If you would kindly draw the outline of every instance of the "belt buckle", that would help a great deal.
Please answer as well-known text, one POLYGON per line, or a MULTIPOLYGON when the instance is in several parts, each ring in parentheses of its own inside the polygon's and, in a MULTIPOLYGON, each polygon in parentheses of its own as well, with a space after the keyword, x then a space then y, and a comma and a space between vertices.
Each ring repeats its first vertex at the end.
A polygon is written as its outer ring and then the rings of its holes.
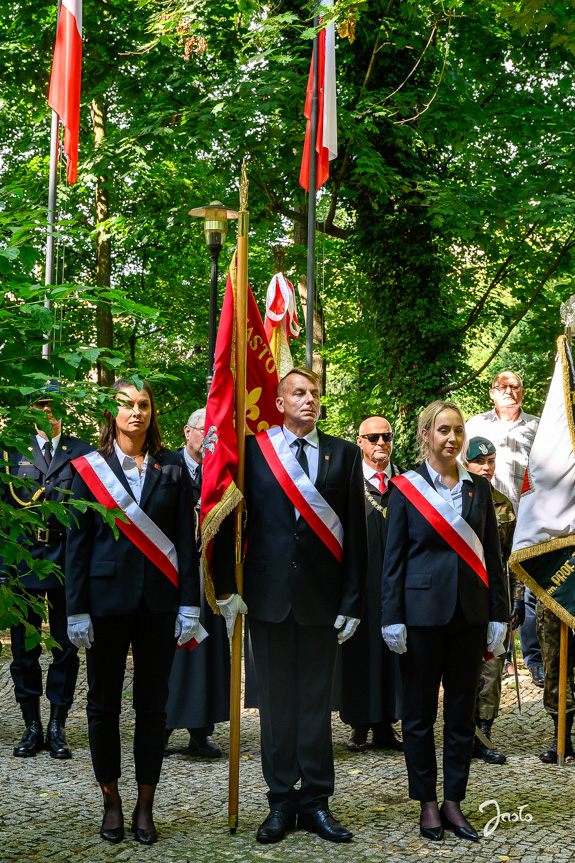
POLYGON ((36 531, 36 537, 37 541, 47 543, 49 542, 49 533, 50 533, 49 529, 45 528, 38 527, 36 531))

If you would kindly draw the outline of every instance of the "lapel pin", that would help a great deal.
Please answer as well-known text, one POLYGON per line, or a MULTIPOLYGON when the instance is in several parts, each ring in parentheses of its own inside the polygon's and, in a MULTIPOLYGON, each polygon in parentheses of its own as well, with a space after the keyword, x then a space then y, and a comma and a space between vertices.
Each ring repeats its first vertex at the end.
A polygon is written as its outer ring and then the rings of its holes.
POLYGON ((329 461, 330 460, 330 456, 329 455, 325 455, 324 457, 326 461, 329 461))
POLYGON ((471 497, 473 496, 473 492, 470 491, 469 494, 470 498, 471 497))
POLYGON ((157 463, 154 465, 155 469, 159 469, 159 465, 157 463))
POLYGON ((68 447, 65 445, 63 445, 62 448, 63 451, 67 451, 68 447))

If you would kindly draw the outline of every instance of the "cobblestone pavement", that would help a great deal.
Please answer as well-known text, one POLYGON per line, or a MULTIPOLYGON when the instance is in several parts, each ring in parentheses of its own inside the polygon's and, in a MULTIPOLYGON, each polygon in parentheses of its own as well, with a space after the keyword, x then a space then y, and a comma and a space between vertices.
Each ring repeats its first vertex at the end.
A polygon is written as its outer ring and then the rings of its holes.
MULTIPOLYGON (((542 691, 534 687, 523 668, 521 678, 523 711, 520 716, 515 705, 514 682, 505 680, 502 711, 494 726, 494 743, 509 756, 506 765, 494 766, 473 760, 464 811, 480 832, 480 843, 469 843, 447 834, 440 844, 421 839, 417 828, 418 804, 408 799, 405 766, 401 753, 369 750, 358 754, 349 753, 343 746, 349 730, 333 716, 336 791, 331 809, 355 834, 351 844, 336 845, 304 832, 292 832, 281 844, 264 846, 256 844, 255 831, 266 812, 265 787, 261 776, 257 711, 242 712, 240 782, 241 790, 239 827, 235 837, 227 829, 227 760, 208 761, 185 755, 186 731, 175 732, 170 743, 176 751, 165 762, 154 814, 160 840, 150 848, 138 845, 129 834, 119 845, 110 845, 97 836, 101 817, 100 792, 92 773, 85 717, 85 666, 83 654, 76 701, 68 719, 68 736, 75 757, 60 763, 44 752, 31 759, 13 758, 12 749, 22 730, 21 717, 14 701, 9 671, 10 652, 6 638, 0 661, 0 775, 2 807, 0 850, 0 863, 84 861, 139 861, 229 863, 272 860, 305 863, 350 861, 407 861, 436 860, 539 863, 570 861, 575 857, 575 837, 572 830, 575 766, 572 762, 562 768, 542 764, 536 755, 550 740, 552 724, 542 711, 542 691), (479 812, 480 804, 496 799, 501 812, 517 817, 519 806, 532 821, 501 821, 490 837, 483 836, 483 826, 496 815, 494 803, 479 812)), ((133 724, 130 683, 127 677, 122 722, 124 761, 121 783, 125 812, 130 813, 135 801, 134 773, 130 753, 133 724)), ((221 724, 214 735, 227 753, 227 725, 221 724)))

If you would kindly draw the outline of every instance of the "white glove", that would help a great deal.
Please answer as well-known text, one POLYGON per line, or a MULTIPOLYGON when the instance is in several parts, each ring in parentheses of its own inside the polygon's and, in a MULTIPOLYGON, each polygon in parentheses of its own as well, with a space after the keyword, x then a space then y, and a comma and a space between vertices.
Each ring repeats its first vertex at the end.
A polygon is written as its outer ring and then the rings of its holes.
POLYGON ((508 624, 501 622, 489 622, 487 630, 487 651, 496 656, 500 655, 506 652, 504 645, 504 643, 508 630, 508 624))
POLYGON ((227 630, 228 638, 232 638, 234 631, 236 618, 239 613, 244 614, 248 614, 248 608, 242 599, 238 594, 234 593, 224 600, 216 600, 219 609, 225 620, 227 630))
POLYGON ((391 624, 393 625, 382 626, 381 632, 384 640, 390 650, 395 653, 402 654, 406 652, 407 648, 406 643, 407 633, 405 624, 391 624))
POLYGON ((343 615, 338 615, 333 626, 340 631, 337 634, 338 643, 342 644, 353 636, 361 620, 343 615))
POLYGON ((177 644, 180 646, 190 641, 196 634, 199 628, 200 607, 180 607, 176 619, 174 636, 178 639, 177 644))
POLYGON ((72 644, 78 649, 82 647, 89 649, 94 639, 94 632, 90 614, 85 613, 69 616, 67 617, 67 631, 68 637, 72 644))

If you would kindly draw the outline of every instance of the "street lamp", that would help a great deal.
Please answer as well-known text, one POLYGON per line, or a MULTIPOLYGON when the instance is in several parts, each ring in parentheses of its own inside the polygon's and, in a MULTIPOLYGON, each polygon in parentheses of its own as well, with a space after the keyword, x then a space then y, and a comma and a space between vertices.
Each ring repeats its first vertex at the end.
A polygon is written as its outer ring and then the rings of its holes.
POLYGON ((209 316, 208 374, 207 379, 207 389, 209 393, 213 377, 215 352, 217 312, 218 295, 217 290, 218 268, 218 259, 226 238, 229 219, 237 219, 239 215, 236 211, 228 209, 219 201, 212 201, 209 205, 190 210, 189 215, 204 219, 204 234, 211 258, 211 270, 209 316))

